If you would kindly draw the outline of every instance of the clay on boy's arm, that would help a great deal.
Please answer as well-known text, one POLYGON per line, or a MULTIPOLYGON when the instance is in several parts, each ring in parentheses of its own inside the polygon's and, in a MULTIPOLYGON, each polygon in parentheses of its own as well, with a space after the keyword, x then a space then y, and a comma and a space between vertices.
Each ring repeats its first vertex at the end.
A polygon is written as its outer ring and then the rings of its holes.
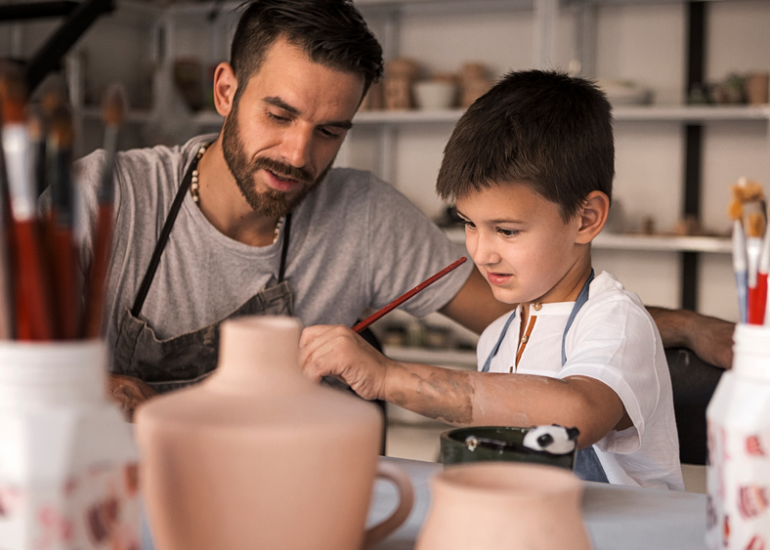
POLYGON ((570 377, 564 380, 532 375, 468 372, 410 363, 396 363, 387 367, 383 393, 380 398, 422 415, 460 427, 494 425, 527 427, 535 425, 558 424, 569 427, 576 426, 581 431, 577 446, 584 448, 598 441, 613 429, 624 429, 631 426, 621 401, 615 392, 601 382, 587 377, 570 377))
POLYGON ((326 375, 339 376, 364 399, 383 399, 416 413, 460 427, 490 425, 527 427, 554 423, 569 427, 577 426, 581 433, 577 444, 582 448, 596 442, 613 429, 622 429, 625 412, 621 401, 614 391, 601 382, 590 378, 575 376, 563 380, 531 375, 467 372, 419 364, 397 362, 382 355, 349 328, 342 326, 315 326, 304 329, 300 342, 300 361, 304 373, 315 381, 326 375))
POLYGON ((734 324, 714 317, 706 316, 685 310, 673 310, 664 308, 647 306, 647 310, 655 321, 665 347, 684 347, 690 349, 700 358, 706 362, 722 368, 729 369, 732 364, 732 352, 734 324))
POLYGON ((466 283, 449 303, 438 311, 459 323, 465 327, 479 334, 490 324, 505 313, 514 309, 517 305, 505 304, 496 300, 488 283, 474 266, 466 283))

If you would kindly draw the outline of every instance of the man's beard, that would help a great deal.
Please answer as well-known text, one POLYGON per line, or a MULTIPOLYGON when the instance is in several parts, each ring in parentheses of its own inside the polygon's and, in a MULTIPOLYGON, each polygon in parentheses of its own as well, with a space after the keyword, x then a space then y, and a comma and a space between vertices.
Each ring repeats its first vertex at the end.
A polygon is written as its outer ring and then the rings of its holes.
POLYGON ((327 174, 331 167, 333 161, 322 171, 318 178, 314 179, 312 174, 305 169, 291 166, 267 157, 258 157, 251 161, 247 158, 239 135, 240 131, 237 119, 239 98, 234 101, 233 107, 223 126, 223 138, 222 145, 224 157, 241 193, 255 213, 267 216, 284 216, 300 204, 308 194, 327 174), (267 170, 281 177, 293 179, 302 184, 295 196, 272 189, 260 193, 255 190, 255 175, 261 169, 267 170))

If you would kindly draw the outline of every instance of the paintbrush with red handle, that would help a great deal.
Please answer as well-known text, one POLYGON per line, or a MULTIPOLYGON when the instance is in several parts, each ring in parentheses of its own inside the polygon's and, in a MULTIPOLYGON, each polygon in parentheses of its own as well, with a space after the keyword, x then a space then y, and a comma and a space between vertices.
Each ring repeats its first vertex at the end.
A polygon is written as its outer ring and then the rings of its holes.
POLYGON ((55 315, 59 337, 72 340, 78 336, 80 325, 80 304, 77 275, 78 255, 74 235, 74 207, 71 174, 73 135, 72 117, 69 108, 61 104, 49 117, 49 130, 46 148, 46 177, 51 189, 51 205, 49 225, 49 254, 51 259, 52 283, 54 294, 55 315))
POLYGON ((360 332, 379 319, 423 290, 444 276, 464 263, 468 258, 462 257, 415 287, 403 295, 354 326, 352 330, 356 332, 360 332))
POLYGON ((55 338, 49 285, 44 265, 40 235, 36 215, 36 183, 32 173, 29 133, 26 124, 26 90, 22 71, 16 66, 4 64, 0 71, 0 103, 2 111, 2 140, 9 190, 14 241, 13 263, 15 272, 14 281, 18 298, 26 315, 27 327, 24 331, 19 324, 17 337, 34 340, 49 340, 55 338))
POLYGON ((12 273, 10 259, 10 222, 11 218, 7 182, 5 174, 4 155, 0 146, 0 340, 12 339, 14 335, 14 311, 15 303, 14 298, 15 294, 12 289, 12 273))
POLYGON ((104 147, 106 154, 98 196, 98 212, 94 232, 93 256, 88 274, 86 293, 86 304, 83 333, 85 338, 96 338, 101 336, 108 264, 112 238, 114 191, 113 175, 119 128, 122 125, 125 113, 125 95, 120 85, 112 85, 105 94, 102 111, 102 116, 105 124, 104 147))

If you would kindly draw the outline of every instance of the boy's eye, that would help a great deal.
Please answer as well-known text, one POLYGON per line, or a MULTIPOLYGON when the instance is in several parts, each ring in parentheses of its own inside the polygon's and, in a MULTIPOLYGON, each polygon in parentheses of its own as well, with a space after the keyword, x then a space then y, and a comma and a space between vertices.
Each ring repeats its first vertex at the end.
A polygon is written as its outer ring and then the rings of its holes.
POLYGON ((512 237, 517 236, 520 232, 520 230, 514 230, 501 228, 497 228, 497 232, 504 237, 512 237))
POLYGON ((472 221, 465 219, 461 219, 459 223, 470 229, 475 229, 476 226, 475 225, 472 221))

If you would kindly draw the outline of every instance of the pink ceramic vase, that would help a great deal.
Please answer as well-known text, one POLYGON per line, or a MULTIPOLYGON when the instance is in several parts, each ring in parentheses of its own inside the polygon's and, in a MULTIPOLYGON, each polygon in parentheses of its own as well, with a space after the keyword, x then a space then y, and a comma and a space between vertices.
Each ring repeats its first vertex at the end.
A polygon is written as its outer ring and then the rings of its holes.
POLYGON ((405 520, 412 506, 411 485, 403 471, 377 463, 382 419, 375 406, 335 390, 320 386, 303 377, 298 362, 299 322, 286 317, 243 317, 223 323, 218 369, 200 385, 150 400, 136 412, 136 436, 143 455, 140 479, 157 550, 252 550, 256 548, 290 550, 357 550, 386 536, 405 520), (392 479, 400 489, 402 499, 394 515, 365 534, 365 524, 376 475, 392 479))
POLYGON ((570 472, 556 467, 531 464, 503 462, 479 462, 448 467, 431 479, 431 507, 418 537, 415 550, 466 550, 470 549, 499 550, 525 549, 530 550, 589 550, 591 546, 583 524, 580 509, 582 482, 570 472))

